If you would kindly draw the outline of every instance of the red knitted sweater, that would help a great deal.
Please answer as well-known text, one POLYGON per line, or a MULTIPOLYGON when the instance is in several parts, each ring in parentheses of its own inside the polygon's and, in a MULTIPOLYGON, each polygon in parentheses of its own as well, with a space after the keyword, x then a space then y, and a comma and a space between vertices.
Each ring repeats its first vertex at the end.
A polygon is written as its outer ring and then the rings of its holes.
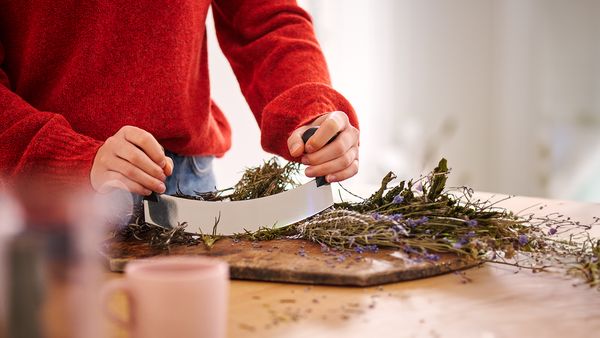
MULTIPOLYGON (((211 0, 147 1, 117 0, 98 1, 48 0, 23 1, 0 0, 0 176, 14 177, 40 170, 63 182, 89 182, 89 174, 94 157, 102 142, 125 125, 134 125, 152 133, 166 149, 185 155, 222 155, 230 148, 230 128, 223 114, 211 99, 207 59, 205 21, 211 0)), ((243 93, 262 131, 262 145, 265 150, 291 159, 285 142, 291 131, 324 113, 337 110, 346 112, 356 127, 357 119, 350 104, 331 87, 325 61, 315 38, 309 16, 291 0, 214 0, 212 7, 219 42, 236 75, 243 93)))

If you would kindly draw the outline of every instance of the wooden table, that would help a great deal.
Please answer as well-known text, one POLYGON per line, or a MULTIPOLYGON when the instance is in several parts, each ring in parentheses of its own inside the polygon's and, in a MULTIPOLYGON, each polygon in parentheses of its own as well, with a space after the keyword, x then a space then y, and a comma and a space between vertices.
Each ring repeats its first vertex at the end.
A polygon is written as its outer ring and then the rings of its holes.
MULTIPOLYGON (((367 288, 328 287, 241 281, 231 281, 231 287, 228 332, 230 337, 290 338, 301 337, 354 337, 358 338, 377 337, 476 337, 480 338, 521 337, 594 337, 600 333, 600 292, 584 285, 572 286, 578 281, 559 275, 532 272, 494 264, 486 264, 459 274, 452 274, 414 281, 367 288)), ((588 204, 521 197, 515 197, 501 205, 515 211, 535 205, 546 205, 542 213, 561 212, 583 222, 590 222, 593 216, 600 216, 600 204, 588 204)), ((125 312, 126 301, 119 297, 113 301, 118 312, 125 312)), ((113 337, 128 337, 125 333, 113 328, 113 337)), ((592 229, 593 236, 600 237, 600 226, 592 229)), ((119 274, 108 273, 106 278, 122 278, 119 274)))

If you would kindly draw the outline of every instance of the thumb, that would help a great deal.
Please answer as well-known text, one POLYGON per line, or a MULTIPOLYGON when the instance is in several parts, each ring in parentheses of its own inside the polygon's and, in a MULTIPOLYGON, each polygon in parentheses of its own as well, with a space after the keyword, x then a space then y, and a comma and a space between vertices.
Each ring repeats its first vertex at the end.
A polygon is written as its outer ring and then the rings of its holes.
POLYGON ((287 141, 289 152, 292 157, 300 157, 305 152, 304 143, 302 139, 302 135, 306 130, 310 128, 310 126, 303 126, 293 131, 287 141))
POLYGON ((168 176, 172 175, 174 167, 174 164, 172 159, 168 156, 166 156, 166 163, 164 167, 162 168, 165 175, 168 176))

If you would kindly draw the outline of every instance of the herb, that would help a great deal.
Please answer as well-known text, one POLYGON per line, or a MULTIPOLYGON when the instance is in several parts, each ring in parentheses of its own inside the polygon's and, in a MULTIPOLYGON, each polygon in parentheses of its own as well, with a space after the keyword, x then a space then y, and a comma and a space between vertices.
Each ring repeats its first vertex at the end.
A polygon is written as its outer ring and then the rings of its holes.
MULTIPOLYGON (((391 172, 383 177, 379 189, 368 198, 356 203, 342 202, 304 221, 284 227, 274 228, 264 227, 255 232, 248 232, 233 236, 234 240, 262 241, 283 238, 304 239, 321 244, 322 251, 328 252, 331 248, 339 252, 338 260, 345 260, 344 252, 375 252, 381 248, 397 248, 421 259, 436 261, 441 253, 451 253, 487 262, 510 265, 535 271, 565 271, 570 275, 579 277, 590 286, 600 288, 600 241, 590 238, 587 231, 591 226, 600 224, 600 218, 596 217, 591 224, 580 224, 563 215, 552 213, 545 216, 536 216, 544 207, 539 207, 536 214, 513 213, 496 205, 509 197, 496 201, 475 199, 472 189, 466 187, 447 189, 446 184, 450 170, 443 158, 432 172, 417 179, 391 184, 397 177, 391 172), (569 240, 558 240, 557 234, 570 234, 569 240)), ((247 169, 242 178, 233 188, 211 193, 180 197, 208 200, 240 200, 264 197, 281 192, 298 184, 293 177, 299 172, 299 164, 289 163, 282 167, 274 157, 261 166, 247 169), (229 196, 223 193, 233 189, 229 196)), ((147 241, 155 247, 166 248, 171 244, 197 245, 201 242, 210 248, 221 237, 217 236, 218 219, 216 219, 212 234, 190 234, 185 232, 185 222, 172 229, 165 229, 151 224, 135 222, 115 235, 118 239, 147 241)), ((306 258, 306 252, 302 250, 297 254, 306 258)))
POLYGON ((217 235, 217 227, 220 220, 220 212, 219 215, 215 220, 212 230, 212 234, 202 234, 201 233, 200 238, 205 245, 210 250, 213 246, 222 236, 217 235))
POLYGON ((181 223, 172 228, 166 228, 156 225, 150 223, 142 222, 138 219, 121 229, 117 229, 113 234, 113 238, 118 241, 136 240, 146 242, 151 246, 156 248, 167 249, 172 244, 197 245, 199 242, 196 235, 185 232, 185 228, 187 227, 187 223, 181 223))
POLYGON ((178 187, 175 196, 188 199, 207 201, 218 201, 229 200, 233 201, 248 200, 273 195, 298 186, 299 184, 295 178, 299 174, 300 168, 300 163, 289 162, 282 166, 277 158, 278 157, 274 157, 266 161, 260 166, 247 168, 239 182, 232 188, 208 192, 196 192, 195 195, 190 195, 184 194, 178 187), (229 190, 234 192, 226 194, 229 190))
POLYGON ((600 240, 595 241, 589 238, 584 242, 582 250, 585 254, 579 256, 577 262, 567 270, 569 274, 580 278, 591 287, 600 288, 600 240))
POLYGON ((273 195, 284 191, 291 187, 295 187, 299 185, 294 177, 299 173, 300 165, 296 163, 289 162, 282 167, 275 156, 269 160, 264 162, 262 166, 250 168, 245 171, 240 181, 235 186, 234 192, 228 197, 233 201, 246 200, 273 195))
POLYGON ((452 192, 445 191, 445 183, 449 173, 446 160, 442 159, 437 166, 430 174, 415 181, 402 181, 397 185, 389 187, 395 177, 390 171, 382 180, 380 188, 371 197, 358 203, 338 203, 335 207, 297 225, 300 237, 329 246, 348 249, 367 246, 399 248, 409 253, 418 254, 425 258, 437 257, 432 252, 438 253, 449 252, 480 259, 489 251, 503 250, 512 252, 523 246, 522 239, 533 235, 531 229, 525 226, 523 220, 504 210, 495 208, 493 203, 486 201, 472 201, 472 190, 466 188, 452 192))

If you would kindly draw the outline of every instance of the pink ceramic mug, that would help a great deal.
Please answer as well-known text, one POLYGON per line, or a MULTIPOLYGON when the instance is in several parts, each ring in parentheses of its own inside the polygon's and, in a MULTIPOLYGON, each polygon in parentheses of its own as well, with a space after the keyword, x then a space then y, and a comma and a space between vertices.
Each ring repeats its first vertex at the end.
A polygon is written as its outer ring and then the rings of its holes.
POLYGON ((188 338, 224 338, 226 334, 226 324, 229 283, 229 269, 227 263, 220 260, 203 257, 173 257, 142 260, 129 263, 125 269, 125 278, 110 281, 103 290, 104 307, 109 318, 129 331, 134 338, 162 338, 169 337, 188 338), (130 311, 128 322, 120 319, 110 312, 106 306, 107 301, 115 291, 124 291, 128 298, 130 311))

